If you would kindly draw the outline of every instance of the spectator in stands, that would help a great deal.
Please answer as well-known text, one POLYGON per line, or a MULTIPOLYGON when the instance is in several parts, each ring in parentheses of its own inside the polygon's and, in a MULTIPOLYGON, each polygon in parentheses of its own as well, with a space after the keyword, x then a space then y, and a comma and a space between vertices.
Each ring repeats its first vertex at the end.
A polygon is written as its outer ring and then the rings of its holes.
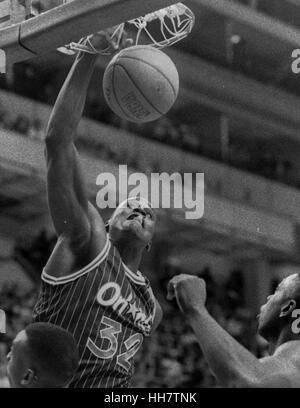
POLYGON ((29 130, 30 126, 30 122, 28 118, 27 118, 23 115, 18 115, 13 124, 13 126, 12 130, 24 135, 28 135, 29 130))
POLYGON ((37 140, 43 140, 44 132, 43 126, 41 121, 37 118, 35 118, 32 122, 28 132, 28 136, 30 139, 37 140))

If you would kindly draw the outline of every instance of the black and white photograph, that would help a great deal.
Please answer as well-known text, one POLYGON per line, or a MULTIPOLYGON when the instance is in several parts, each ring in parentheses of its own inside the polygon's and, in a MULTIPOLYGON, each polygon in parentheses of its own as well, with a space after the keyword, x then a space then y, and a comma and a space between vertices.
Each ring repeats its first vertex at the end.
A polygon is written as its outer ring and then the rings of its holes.
POLYGON ((0 389, 102 389, 98 403, 138 405, 162 403, 199 405, 202 389, 273 389, 300 388, 300 0, 99 0, 0 0, 0 389))

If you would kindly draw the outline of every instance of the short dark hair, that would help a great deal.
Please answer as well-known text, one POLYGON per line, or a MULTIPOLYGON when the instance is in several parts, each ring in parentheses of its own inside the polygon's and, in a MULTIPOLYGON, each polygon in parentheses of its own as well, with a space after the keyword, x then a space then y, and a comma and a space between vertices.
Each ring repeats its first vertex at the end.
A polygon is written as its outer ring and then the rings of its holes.
POLYGON ((48 386, 63 387, 69 383, 74 375, 77 368, 79 359, 78 354, 78 349, 74 338, 68 331, 50 323, 34 323, 27 326, 25 330, 28 339, 29 355, 31 360, 32 368, 36 371, 38 376, 41 375, 48 386))

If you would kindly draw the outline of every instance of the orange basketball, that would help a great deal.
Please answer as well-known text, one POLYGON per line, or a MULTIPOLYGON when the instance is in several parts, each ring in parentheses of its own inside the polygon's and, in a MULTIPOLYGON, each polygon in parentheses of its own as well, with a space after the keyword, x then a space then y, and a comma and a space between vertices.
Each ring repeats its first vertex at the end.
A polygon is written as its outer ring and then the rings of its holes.
POLYGON ((120 117, 132 122, 141 123, 153 121, 157 119, 168 112, 176 100, 179 88, 179 76, 176 67, 171 59, 163 52, 151 46, 134 46, 123 50, 114 57, 109 64, 106 69, 103 80, 103 89, 106 100, 111 109, 120 117))

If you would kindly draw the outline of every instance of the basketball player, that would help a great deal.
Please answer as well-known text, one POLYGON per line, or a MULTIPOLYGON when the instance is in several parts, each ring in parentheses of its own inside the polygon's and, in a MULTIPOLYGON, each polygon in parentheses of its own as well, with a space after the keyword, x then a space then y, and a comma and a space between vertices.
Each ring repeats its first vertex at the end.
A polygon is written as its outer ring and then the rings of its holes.
POLYGON ((27 327, 17 335, 13 342, 11 350, 8 355, 8 364, 7 369, 9 381, 12 388, 61 388, 66 387, 71 380, 78 366, 78 350, 74 338, 67 331, 48 323, 33 323, 27 327))
MULTIPOLYGON (((80 358, 79 367, 70 387, 86 388, 128 387, 133 371, 133 359, 143 341, 144 336, 149 336, 161 319, 161 309, 154 296, 147 278, 138 271, 144 250, 150 248, 156 222, 155 213, 146 201, 131 199, 119 206, 113 214, 106 227, 98 211, 88 200, 83 175, 74 141, 76 130, 82 115, 89 83, 98 56, 86 53, 79 53, 56 101, 47 129, 46 140, 46 151, 48 186, 48 198, 51 216, 58 236, 57 244, 42 274, 42 286, 39 298, 34 311, 34 320, 53 323, 66 329, 73 335, 79 348, 80 358)), ((99 34, 93 37, 93 48, 107 49, 110 45, 105 35, 99 34)))
POLYGON ((283 280, 273 295, 268 297, 267 303, 261 307, 261 312, 259 316, 259 334, 269 342, 269 357, 258 359, 220 327, 218 323, 210 316, 205 307, 206 297, 206 289, 205 282, 198 277, 187 275, 180 275, 175 277, 169 282, 168 291, 168 300, 176 298, 178 305, 188 320, 196 335, 204 355, 213 373, 221 385, 228 387, 293 388, 300 388, 300 329, 299 325, 300 305, 300 277, 297 273, 283 280))

